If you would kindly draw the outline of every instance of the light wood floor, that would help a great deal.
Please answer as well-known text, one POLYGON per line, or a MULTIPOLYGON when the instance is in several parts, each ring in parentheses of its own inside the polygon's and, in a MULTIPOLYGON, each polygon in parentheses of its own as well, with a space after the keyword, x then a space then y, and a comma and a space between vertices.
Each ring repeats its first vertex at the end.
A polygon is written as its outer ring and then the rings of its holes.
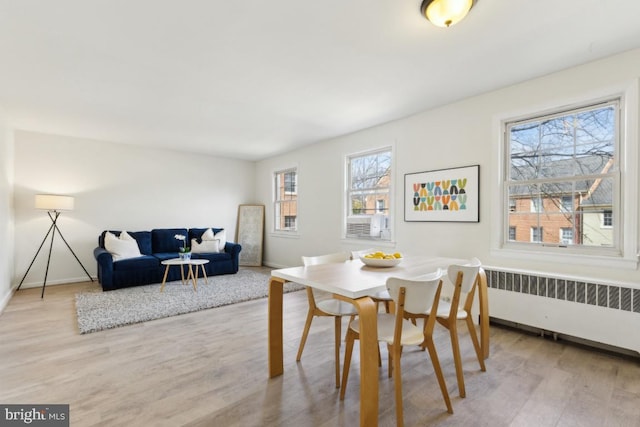
MULTIPOLYGON (((285 294, 285 375, 274 379, 267 379, 267 299, 263 299, 86 335, 77 334, 74 293, 99 285, 84 283, 48 287, 43 301, 39 289, 23 289, 15 295, 0 317, 0 404, 70 403, 71 426, 357 426, 359 421, 359 368, 356 349, 345 402, 339 401, 333 373, 333 320, 315 318, 301 363, 294 362, 307 308, 305 292, 285 294)), ((640 364, 637 359, 625 358, 494 326, 491 331, 491 355, 487 362, 487 372, 481 373, 467 336, 461 338, 467 393, 466 399, 459 398, 448 337, 443 328, 437 327, 436 343, 455 412, 447 415, 427 354, 407 347, 402 358, 406 426, 640 426, 640 364)), ((380 426, 395 426, 393 384, 386 373, 386 349, 382 348, 383 368, 380 372, 380 426)))

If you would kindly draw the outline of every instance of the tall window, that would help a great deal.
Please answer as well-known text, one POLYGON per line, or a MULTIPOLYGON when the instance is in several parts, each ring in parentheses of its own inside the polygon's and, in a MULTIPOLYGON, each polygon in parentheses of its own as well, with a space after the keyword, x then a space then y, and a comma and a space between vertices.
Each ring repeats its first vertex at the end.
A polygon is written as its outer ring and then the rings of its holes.
POLYGON ((543 232, 543 228, 541 227, 531 227, 531 242, 542 242, 543 240, 542 234, 543 232))
POLYGON ((595 104, 582 106, 558 112, 505 123, 506 151, 505 188, 508 204, 505 208, 505 244, 517 245, 532 244, 538 247, 566 247, 567 242, 571 242, 571 250, 584 251, 591 247, 619 249, 618 229, 604 234, 602 228, 605 211, 613 218, 619 210, 620 197, 619 140, 620 99, 616 98, 595 104), (525 235, 513 240, 509 230, 518 226, 531 226, 531 235, 528 242, 525 235), (518 201, 530 201, 531 211, 516 211, 511 208, 518 201))
POLYGON ((347 188, 346 237, 351 238, 386 240, 391 240, 390 200, 392 153, 390 147, 376 151, 347 157, 347 188))
POLYGON ((280 231, 293 232, 297 231, 297 168, 278 171, 274 173, 274 192, 275 196, 274 205, 274 231, 280 231))

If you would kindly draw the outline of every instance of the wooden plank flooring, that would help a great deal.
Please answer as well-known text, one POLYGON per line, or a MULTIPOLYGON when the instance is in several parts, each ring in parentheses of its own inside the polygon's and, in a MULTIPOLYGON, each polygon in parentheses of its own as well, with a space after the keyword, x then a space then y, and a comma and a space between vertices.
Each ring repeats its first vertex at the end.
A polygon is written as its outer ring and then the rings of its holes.
MULTIPOLYGON (((333 375, 333 320, 315 318, 301 363, 294 362, 307 308, 305 292, 296 292, 284 295, 285 375, 274 379, 267 379, 267 302, 263 299, 85 335, 77 333, 74 293, 99 285, 83 283, 48 287, 43 301, 38 288, 18 291, 0 317, 0 403, 69 403, 72 426, 298 426, 357 426, 359 421, 359 368, 356 348, 345 401, 340 403, 333 375)), ((640 361, 494 326, 491 330, 492 347, 486 373, 480 371, 467 335, 461 338, 467 397, 459 398, 447 332, 437 326, 436 342, 455 413, 448 415, 426 353, 407 347, 402 358, 403 374, 405 426, 640 426, 640 361)), ((382 348, 383 366, 380 372, 380 426, 395 426, 393 383, 387 378, 386 349, 382 348)))

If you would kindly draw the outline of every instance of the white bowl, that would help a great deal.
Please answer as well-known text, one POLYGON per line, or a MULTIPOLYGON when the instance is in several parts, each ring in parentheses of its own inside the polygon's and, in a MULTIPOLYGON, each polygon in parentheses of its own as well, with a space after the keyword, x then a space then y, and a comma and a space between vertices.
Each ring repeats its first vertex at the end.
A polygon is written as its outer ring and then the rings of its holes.
POLYGON ((399 264, 402 260, 401 258, 387 259, 367 258, 361 255, 360 260, 366 265, 372 267, 377 267, 384 268, 393 267, 399 264))

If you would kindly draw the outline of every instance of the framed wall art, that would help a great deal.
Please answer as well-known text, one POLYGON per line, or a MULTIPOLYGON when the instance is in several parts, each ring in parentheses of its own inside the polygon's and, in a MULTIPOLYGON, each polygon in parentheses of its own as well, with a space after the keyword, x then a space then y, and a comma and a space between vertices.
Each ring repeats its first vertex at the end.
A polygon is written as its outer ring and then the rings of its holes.
POLYGON ((239 205, 236 232, 236 242, 243 246, 239 258, 239 265, 244 266, 262 266, 263 239, 264 229, 264 205, 252 205, 245 204, 239 205))
POLYGON ((446 222, 479 222, 479 165, 470 166, 405 174, 404 192, 405 212, 405 222, 423 222, 427 221, 446 222))

